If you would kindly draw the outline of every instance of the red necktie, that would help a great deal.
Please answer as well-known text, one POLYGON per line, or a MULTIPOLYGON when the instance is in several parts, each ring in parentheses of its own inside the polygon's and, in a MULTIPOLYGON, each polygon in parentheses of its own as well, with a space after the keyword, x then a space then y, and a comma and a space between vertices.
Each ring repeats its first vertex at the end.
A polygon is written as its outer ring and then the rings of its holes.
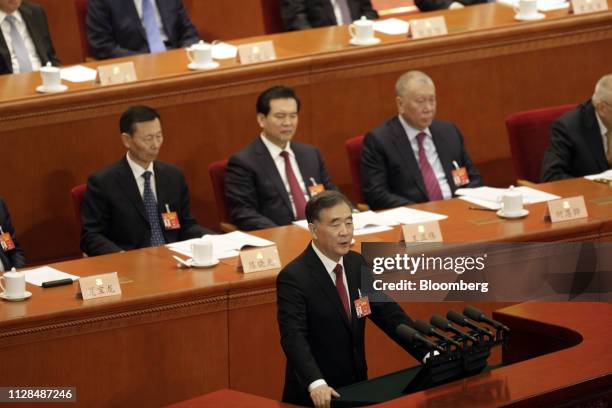
POLYGON ((337 264, 333 270, 336 276, 336 286, 338 293, 343 305, 348 319, 350 323, 351 320, 351 314, 350 307, 347 294, 347 291, 344 284, 343 275, 343 269, 341 264, 337 264))
POLYGON ((439 184, 434 172, 426 156, 423 145, 423 142, 426 135, 423 131, 417 135, 419 164, 420 169, 428 195, 430 201, 442 200, 443 198, 439 184))
POLYGON ((293 198, 293 202, 296 210, 296 219, 300 220, 305 218, 305 213, 306 201, 304 195, 304 193, 300 187, 292 167, 289 157, 289 153, 287 151, 283 151, 279 154, 284 158, 286 175, 290 189, 291 194, 293 198))

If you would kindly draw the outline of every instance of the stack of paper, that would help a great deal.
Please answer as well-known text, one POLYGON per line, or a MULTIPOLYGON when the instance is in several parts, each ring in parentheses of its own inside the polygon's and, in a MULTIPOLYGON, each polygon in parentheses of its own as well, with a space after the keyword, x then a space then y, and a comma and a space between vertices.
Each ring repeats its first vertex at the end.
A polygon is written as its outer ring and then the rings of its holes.
POLYGON ((597 180, 601 180, 612 181, 612 169, 599 174, 589 175, 583 177, 587 179, 593 181, 597 180))
POLYGON ((193 243, 202 239, 209 240, 213 242, 213 257, 218 259, 232 257, 238 255, 240 249, 245 246, 255 246, 262 247, 274 245, 274 242, 264 239, 239 231, 218 235, 206 235, 205 237, 192 239, 173 243, 165 245, 171 250, 181 254, 190 258, 192 257, 192 251, 191 247, 193 243))
MULTIPOLYGON (((537 0, 537 6, 538 10, 543 12, 560 9, 568 8, 570 3, 566 0, 537 0)), ((518 7, 519 0, 498 0, 499 3, 508 5, 512 7, 518 7)))
MULTIPOLYGON (((356 236, 374 233, 392 229, 392 226, 397 224, 371 211, 364 212, 353 214, 354 235, 356 236)), ((299 221, 294 221, 293 224, 304 229, 308 229, 308 224, 306 220, 301 220, 299 221)))
POLYGON ((560 196, 547 193, 528 187, 522 186, 509 189, 497 188, 482 186, 484 187, 470 188, 464 188, 456 190, 456 195, 460 196, 459 198, 477 205, 494 210, 501 209, 501 199, 504 194, 512 189, 514 191, 520 192, 523 197, 523 204, 532 204, 540 202, 544 202, 561 198, 560 196))
POLYGON ((23 271, 25 275, 26 282, 38 286, 42 286, 43 282, 48 282, 60 280, 69 278, 73 280, 73 281, 79 279, 79 276, 69 274, 48 266, 44 266, 23 271))
POLYGON ((61 79, 67 81, 76 83, 83 82, 91 82, 95 81, 97 75, 97 71, 93 69, 81 65, 77 65, 67 68, 61 68, 60 73, 61 79))
POLYGON ((374 22, 374 29, 379 32, 390 35, 398 35, 407 34, 409 27, 409 23, 405 21, 395 18, 391 18, 389 19, 381 20, 374 22))
POLYGON ((441 214, 403 207, 400 207, 378 213, 379 215, 385 218, 400 224, 409 224, 422 223, 442 220, 448 218, 448 216, 441 214))

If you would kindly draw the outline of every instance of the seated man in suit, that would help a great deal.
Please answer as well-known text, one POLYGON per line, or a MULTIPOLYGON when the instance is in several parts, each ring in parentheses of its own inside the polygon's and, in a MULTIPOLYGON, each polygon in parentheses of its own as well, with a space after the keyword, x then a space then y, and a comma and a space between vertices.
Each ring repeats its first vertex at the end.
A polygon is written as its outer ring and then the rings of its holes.
POLYGON ((366 202, 372 209, 386 209, 410 204, 451 198, 458 187, 475 187, 481 185, 480 173, 473 164, 465 148, 462 134, 454 124, 436 119, 436 96, 434 84, 430 77, 419 71, 411 71, 401 75, 396 84, 396 102, 399 114, 365 135, 361 160, 361 177, 363 194, 366 202))
POLYGON ((9 212, 4 200, 0 197, 0 272, 4 271, 8 271, 12 268, 20 268, 26 265, 25 255, 17 240, 14 228, 12 224, 9 212))
POLYGON ((612 168, 612 74, 608 74, 600 79, 597 83, 591 100, 587 101, 558 118, 550 127, 550 141, 544 155, 541 172, 541 181, 545 182, 600 173, 612 168))
POLYGON ((434 11, 434 10, 462 8, 465 6, 487 3, 489 0, 415 0, 415 4, 420 11, 434 11))
POLYGON ((294 220, 304 219, 306 203, 310 196, 325 189, 336 189, 330 180, 319 150, 315 147, 292 140, 297 128, 300 101, 293 89, 285 86, 275 86, 263 92, 257 99, 257 120, 262 130, 261 135, 248 145, 229 159, 225 181, 225 191, 229 215, 233 223, 241 230, 253 230, 291 224, 294 220))
POLYGON ((369 19, 378 19, 378 12, 373 8, 370 0, 281 0, 280 4, 281 8, 281 15, 285 31, 293 31, 325 26, 349 24, 363 16, 369 19))
POLYGON ((102 59, 122 57, 136 54, 161 52, 170 49, 186 47, 199 41, 198 32, 190 20, 181 0, 88 0, 86 24, 87 38, 95 58, 102 59))
MULTIPOLYGON (((350 249, 353 232, 351 205, 347 198, 336 191, 326 191, 312 198, 307 204, 306 213, 312 240, 303 253, 286 266, 279 274, 276 281, 278 318, 282 347, 287 358, 283 402, 301 405, 314 405, 318 407, 329 407, 331 398, 339 396, 335 389, 368 379, 364 340, 366 317, 357 314, 354 303, 362 295, 367 296, 372 290, 361 285, 369 280, 363 257, 350 249)), ((370 303, 371 313, 368 317, 384 332, 420 361, 426 354, 426 349, 402 343, 395 333, 400 324, 413 325, 412 321, 400 307, 388 297, 379 301, 370 303)), ((385 296, 381 291, 375 294, 385 296)))
POLYGON ((19 0, 0 0, 0 74, 20 73, 36 71, 49 62, 56 66, 61 63, 56 55, 49 31, 45 12, 40 5, 19 0))
POLYGON ((156 160, 163 141, 163 137, 159 115, 154 109, 143 106, 134 106, 122 114, 120 121, 121 138, 128 151, 125 157, 105 168, 96 172, 89 177, 81 211, 82 228, 81 233, 81 249, 88 255, 99 255, 127 250, 159 245, 203 236, 211 231, 199 226, 190 213, 189 192, 182 171, 173 165, 156 160))

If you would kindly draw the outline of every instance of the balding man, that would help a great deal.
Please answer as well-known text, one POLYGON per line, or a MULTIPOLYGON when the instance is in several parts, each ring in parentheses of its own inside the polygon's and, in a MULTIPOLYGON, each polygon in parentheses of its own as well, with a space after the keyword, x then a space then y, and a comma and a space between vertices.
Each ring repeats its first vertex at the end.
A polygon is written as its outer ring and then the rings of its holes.
POLYGON ((591 100, 587 101, 563 115, 552 124, 550 130, 550 142, 543 159, 541 174, 541 181, 551 181, 577 177, 604 172, 612 167, 612 74, 608 74, 600 79, 597 83, 591 100))
POLYGON ((373 209, 392 208, 410 204, 451 198, 458 187, 475 187, 481 185, 481 178, 478 170, 473 164, 465 148, 462 134, 454 124, 436 119, 436 96, 435 85, 430 77, 419 71, 411 71, 402 75, 396 83, 396 102, 398 114, 370 132, 365 136, 361 161, 361 180, 363 193, 366 203, 373 209))

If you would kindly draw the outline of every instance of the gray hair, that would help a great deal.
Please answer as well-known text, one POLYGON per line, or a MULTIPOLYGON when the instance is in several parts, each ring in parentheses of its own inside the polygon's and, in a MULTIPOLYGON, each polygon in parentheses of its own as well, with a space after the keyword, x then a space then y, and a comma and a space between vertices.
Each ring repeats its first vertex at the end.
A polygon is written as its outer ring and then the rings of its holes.
POLYGON ((612 104, 612 74, 609 74, 602 77, 596 84, 594 93, 592 97, 592 101, 594 105, 596 105, 603 101, 608 101, 612 104))
POLYGON ((405 95, 407 90, 412 83, 418 82, 424 84, 430 85, 435 87, 433 80, 426 74, 420 71, 414 70, 413 71, 409 71, 401 75, 398 79, 395 86, 396 96, 401 96, 405 95))

